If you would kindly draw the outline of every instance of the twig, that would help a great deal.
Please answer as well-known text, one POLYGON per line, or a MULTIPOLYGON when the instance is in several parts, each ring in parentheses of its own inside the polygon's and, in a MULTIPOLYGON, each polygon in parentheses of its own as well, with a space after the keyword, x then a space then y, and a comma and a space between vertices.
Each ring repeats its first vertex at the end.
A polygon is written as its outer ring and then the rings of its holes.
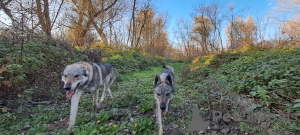
POLYGON ((295 100, 296 99, 294 99, 282 94, 283 93, 277 93, 280 95, 276 95, 281 97, 284 98, 288 99, 287 100, 291 102, 295 100))
POLYGON ((43 101, 39 102, 33 102, 30 104, 36 105, 40 105, 38 104, 44 105, 48 105, 53 103, 53 101, 43 101))

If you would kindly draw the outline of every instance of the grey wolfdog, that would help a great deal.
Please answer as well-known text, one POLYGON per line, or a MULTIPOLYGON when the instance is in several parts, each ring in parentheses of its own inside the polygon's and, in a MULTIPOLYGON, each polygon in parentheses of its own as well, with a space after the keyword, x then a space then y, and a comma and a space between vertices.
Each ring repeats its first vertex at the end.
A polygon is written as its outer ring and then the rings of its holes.
POLYGON ((85 92, 91 92, 93 96, 93 114, 95 115, 97 109, 101 108, 102 103, 105 97, 105 94, 107 90, 109 94, 112 99, 112 96, 110 88, 109 88, 116 78, 114 69, 111 64, 105 63, 92 63, 82 62, 78 62, 67 66, 66 67, 63 72, 62 79, 64 83, 64 88, 67 92, 66 93, 66 97, 68 98, 72 98, 71 101, 71 105, 69 125, 68 130, 69 130, 74 126, 77 113, 78 109, 78 105, 80 100, 80 96, 85 92), (105 87, 104 88, 101 99, 99 105, 98 103, 99 87, 103 85, 105 87))
POLYGON ((156 114, 157 120, 159 127, 159 135, 161 135, 163 134, 162 123, 161 112, 164 111, 164 117, 167 118, 169 105, 175 91, 175 86, 174 69, 170 66, 163 66, 163 68, 169 69, 167 70, 162 71, 160 75, 156 75, 155 77, 154 86, 154 97, 156 101, 156 106, 157 106, 156 110, 156 114))

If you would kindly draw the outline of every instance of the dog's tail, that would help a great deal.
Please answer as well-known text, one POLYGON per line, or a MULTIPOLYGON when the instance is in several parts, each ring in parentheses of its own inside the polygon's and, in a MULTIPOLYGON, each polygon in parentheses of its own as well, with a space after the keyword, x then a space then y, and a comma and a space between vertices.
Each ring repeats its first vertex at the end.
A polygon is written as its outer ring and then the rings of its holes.
POLYGON ((174 73, 174 69, 170 66, 166 65, 162 67, 165 68, 171 71, 172 71, 173 75, 174 73))

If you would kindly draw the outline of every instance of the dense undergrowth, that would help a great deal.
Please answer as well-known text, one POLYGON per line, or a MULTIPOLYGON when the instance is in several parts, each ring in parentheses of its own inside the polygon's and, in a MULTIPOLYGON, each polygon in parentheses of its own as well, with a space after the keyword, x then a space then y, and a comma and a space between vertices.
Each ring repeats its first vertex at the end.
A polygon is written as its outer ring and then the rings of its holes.
MULTIPOLYGON (((195 83, 200 82, 209 77, 214 77, 226 87, 230 91, 251 96, 262 104, 255 107, 264 107, 275 110, 279 110, 288 113, 300 114, 300 64, 300 48, 284 48, 272 50, 261 50, 258 48, 252 47, 252 49, 247 49, 243 48, 242 50, 229 53, 225 53, 196 58, 190 68, 192 70, 187 70, 184 76, 187 79, 193 79, 195 83)), ((300 125, 295 123, 286 124, 286 128, 299 131, 300 129, 300 125)), ((299 115, 298 117, 298 123, 299 121, 299 115)))
POLYGON ((4 98, 8 98, 16 94, 22 94, 23 91, 28 92, 32 92, 38 89, 49 89, 44 91, 45 95, 51 95, 50 90, 57 90, 61 83, 57 78, 61 75, 61 71, 65 65, 78 61, 82 61, 87 59, 87 56, 80 52, 75 49, 71 49, 67 50, 61 47, 55 47, 49 43, 47 44, 43 41, 39 41, 35 42, 29 42, 23 45, 23 50, 21 46, 17 44, 15 45, 11 44, 8 42, 0 42, 0 97, 4 98))
POLYGON ((61 86, 60 79, 61 73, 64 67, 69 64, 80 61, 97 62, 104 61, 112 64, 116 69, 119 74, 125 74, 132 73, 137 71, 149 69, 154 66, 163 65, 166 61, 166 59, 161 57, 155 56, 155 57, 144 55, 136 50, 123 51, 115 49, 114 50, 110 49, 93 48, 88 50, 76 47, 76 49, 55 41, 50 42, 48 41, 38 41, 34 42, 29 42, 23 45, 23 50, 20 45, 13 45, 8 42, 0 42, 0 97, 9 96, 18 93, 26 92, 31 93, 36 90, 41 89, 49 89, 47 92, 42 94, 50 99, 51 91, 57 91, 61 86), (101 57, 99 58, 93 58, 95 57, 101 57))
POLYGON ((156 56, 154 57, 146 56, 141 53, 137 52, 133 50, 130 50, 130 51, 119 53, 111 57, 106 58, 105 57, 103 61, 110 63, 116 68, 119 74, 126 74, 149 69, 154 66, 159 66, 164 64, 165 62, 166 64, 166 59, 162 57, 156 56))
POLYGON ((82 99, 82 104, 87 104, 78 109, 84 112, 78 114, 77 126, 83 124, 83 127, 76 128, 76 133, 81 134, 88 134, 98 132, 112 134, 119 132, 153 133, 155 128, 152 119, 148 117, 137 117, 132 122, 128 122, 127 118, 123 120, 119 118, 127 116, 129 110, 123 107, 135 106, 138 105, 137 112, 144 113, 154 108, 154 103, 152 97, 152 78, 147 78, 147 85, 145 86, 148 92, 140 91, 140 85, 135 85, 137 80, 132 81, 128 75, 141 71, 150 69, 155 66, 160 67, 170 60, 157 56, 153 57, 136 50, 123 51, 116 49, 96 47, 89 49, 83 49, 78 47, 72 48, 58 42, 50 43, 47 41, 38 41, 24 44, 23 52, 20 45, 15 45, 5 42, 0 42, 0 96, 2 97, 0 101, 0 130, 1 134, 18 134, 22 133, 31 134, 35 134, 50 131, 64 133, 67 120, 69 113, 69 106, 63 105, 67 103, 60 79, 63 68, 67 65, 78 61, 99 62, 99 58, 94 58, 101 56, 100 61, 111 63, 117 71, 117 80, 112 89, 121 89, 120 94, 110 105, 113 109, 109 111, 105 111, 98 115, 96 125, 93 117, 87 116, 89 108, 90 101, 88 97, 82 99), (49 101, 54 105, 35 105, 31 102, 49 101), (120 122, 112 124, 110 120, 118 119, 120 122), (138 98, 142 94, 146 94, 148 98, 138 98), (123 96, 128 94, 128 98, 123 96))
MULTIPOLYGON (((175 68, 176 84, 176 93, 172 101, 170 117, 164 123, 164 127, 168 128, 172 125, 178 126, 180 133, 191 133, 186 128, 192 115, 190 110, 194 104, 198 104, 202 109, 218 102, 214 97, 208 98, 214 94, 218 96, 219 91, 229 90, 242 95, 249 95, 261 104, 256 107, 273 108, 285 112, 300 113, 300 82, 300 66, 300 48, 288 49, 262 50, 253 46, 229 53, 225 53, 196 58, 189 66, 185 63, 165 59, 161 57, 153 57, 136 50, 123 51, 107 47, 95 46, 91 49, 75 48, 44 42, 30 42, 24 45, 23 53, 19 45, 12 45, 8 43, 0 42, 0 95, 6 99, 11 95, 18 100, 0 100, 0 134, 37 134, 41 133, 56 134, 69 134, 66 130, 69 112, 68 100, 65 96, 60 79, 62 70, 66 65, 78 61, 104 61, 112 64, 117 69, 117 79, 111 88, 114 96, 113 100, 107 97, 104 101, 104 109, 94 117, 91 116, 91 102, 89 94, 83 95, 80 103, 77 120, 73 132, 77 134, 116 134, 120 133, 135 134, 157 134, 157 128, 154 115, 155 103, 153 96, 153 77, 162 70, 161 66, 168 63, 175 68), (33 105, 32 101, 44 101, 46 100, 54 100, 50 105, 33 105), (19 106, 12 107, 8 104, 15 104, 19 106)), ((297 122, 277 123, 274 127, 280 129, 287 129, 293 131, 299 131, 299 117, 297 122)), ((241 131, 245 129, 254 130, 247 123, 240 123, 241 133, 249 131, 241 131)))

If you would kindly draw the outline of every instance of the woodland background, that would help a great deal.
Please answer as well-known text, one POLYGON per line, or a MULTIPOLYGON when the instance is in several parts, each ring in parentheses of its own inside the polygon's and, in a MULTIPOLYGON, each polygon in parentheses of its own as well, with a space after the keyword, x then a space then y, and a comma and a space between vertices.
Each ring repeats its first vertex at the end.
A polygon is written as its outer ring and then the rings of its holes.
POLYGON ((117 98, 105 100, 105 109, 94 118, 88 115, 90 108, 89 94, 85 94, 80 104, 76 127, 72 132, 76 134, 114 134, 118 133, 139 134, 155 134, 157 130, 154 114, 155 102, 153 98, 153 77, 162 70, 161 66, 167 64, 173 66, 176 72, 176 94, 172 100, 170 119, 164 121, 164 130, 166 134, 200 134, 204 133, 217 134, 299 134, 300 130, 300 65, 300 15, 300 0, 277 0, 280 6, 275 8, 275 13, 287 15, 283 17, 273 16, 262 16, 258 14, 244 14, 245 9, 237 10, 233 2, 224 4, 220 1, 214 1, 204 4, 195 5, 193 13, 186 19, 179 19, 172 32, 173 37, 168 36, 172 33, 167 30, 170 17, 167 13, 158 12, 152 0, 1 0, 0 6, 0 134, 69 134, 66 130, 69 112, 69 101, 65 96, 65 92, 62 88, 61 73, 66 65, 79 61, 98 62, 102 61, 110 63, 117 69, 117 80, 112 87, 113 95, 117 98), (293 115, 294 121, 285 121, 250 123, 240 121, 228 123, 221 121, 216 123, 210 122, 210 130, 190 132, 186 128, 192 115, 191 110, 194 105, 198 105, 203 118, 212 122, 210 115, 212 110, 220 110, 223 114, 248 109, 263 115, 270 115, 266 113, 271 111, 271 117, 277 118, 278 114, 293 115), (270 28, 279 23, 278 28, 273 29, 274 33, 270 35, 270 28))

